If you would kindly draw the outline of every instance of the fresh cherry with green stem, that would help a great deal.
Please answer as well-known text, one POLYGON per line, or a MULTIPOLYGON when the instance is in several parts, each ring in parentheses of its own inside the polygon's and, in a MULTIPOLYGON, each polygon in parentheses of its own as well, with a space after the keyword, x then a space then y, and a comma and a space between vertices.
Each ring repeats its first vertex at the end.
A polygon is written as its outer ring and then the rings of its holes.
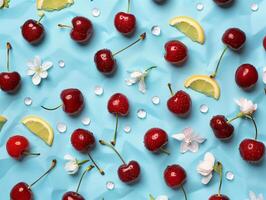
POLYGON ((6 64, 7 72, 1 72, 0 75, 0 89, 5 92, 8 93, 15 93, 19 87, 21 83, 21 77, 19 73, 15 71, 11 72, 10 71, 10 51, 12 48, 11 44, 8 41, 6 45, 7 53, 7 60, 6 64))
POLYGON ((172 165, 168 166, 167 167, 164 172, 164 179, 168 187, 173 188, 171 189, 176 189, 181 188, 185 198, 185 200, 187 200, 187 195, 183 185, 184 185, 185 181, 186 181, 187 175, 185 169, 181 166, 177 164, 172 165))
POLYGON ((128 7, 127 12, 120 12, 115 15, 114 22, 115 28, 121 33, 125 35, 130 35, 135 31, 136 23, 136 17, 132 14, 130 12, 130 6, 131 2, 132 1, 128 0, 128 7))
POLYGON ((218 193, 213 195, 210 198, 209 196, 209 200, 230 200, 229 197, 228 197, 225 195, 221 194, 222 183, 223 179, 223 166, 221 162, 216 162, 218 163, 215 163, 214 167, 214 171, 219 174, 220 178, 218 193))
POLYGON ((50 108, 43 106, 41 106, 43 109, 51 111, 55 110, 63 106, 63 111, 69 115, 76 115, 80 113, 83 110, 84 106, 84 98, 82 92, 78 89, 73 88, 69 88, 62 91, 60 97, 62 101, 62 104, 54 108, 50 108))
POLYGON ((113 138, 113 139, 111 142, 111 144, 115 146, 116 144, 117 137, 117 133, 119 117, 123 117, 127 116, 129 112, 130 106, 128 99, 124 94, 120 93, 114 93, 116 94, 112 95, 108 101, 107 108, 109 112, 110 113, 115 115, 116 117, 116 124, 114 133, 113 138))
POLYGON ((126 47, 114 53, 112 53, 112 51, 108 49, 102 49, 97 52, 94 57, 94 61, 99 72, 100 72, 105 75, 110 75, 114 73, 116 69, 116 63, 115 56, 134 45, 141 41, 143 41, 146 37, 146 33, 142 33, 137 40, 126 47))
POLYGON ((48 174, 55 168, 57 162, 54 158, 54 160, 52 160, 51 167, 41 176, 35 181, 32 184, 28 185, 27 183, 23 182, 21 182, 15 185, 12 189, 10 193, 10 200, 32 200, 34 199, 32 190, 31 189, 35 184, 48 174))
POLYGON ((79 193, 79 189, 81 185, 83 179, 86 174, 87 173, 93 169, 94 167, 95 166, 92 165, 88 166, 86 170, 83 173, 78 184, 77 188, 75 192, 74 191, 70 191, 65 193, 62 198, 62 200, 85 200, 85 198, 80 194, 79 193))
POLYGON ((221 140, 228 140, 232 138, 234 131, 234 127, 227 118, 223 115, 216 115, 215 117, 214 115, 210 121, 210 125, 216 138, 220 139, 221 140))
POLYGON ((100 140, 99 143, 108 147, 112 149, 118 156, 122 162, 123 164, 118 168, 117 172, 120 180, 125 183, 129 184, 135 182, 139 179, 141 173, 141 169, 139 164, 138 162, 133 160, 127 163, 125 161, 119 153, 112 144, 106 142, 102 140, 100 140))
POLYGON ((6 149, 9 155, 13 158, 18 160, 25 156, 33 155, 36 156, 40 155, 40 153, 33 153, 29 152, 29 142, 27 138, 23 136, 19 135, 16 135, 9 138, 6 144, 6 149))

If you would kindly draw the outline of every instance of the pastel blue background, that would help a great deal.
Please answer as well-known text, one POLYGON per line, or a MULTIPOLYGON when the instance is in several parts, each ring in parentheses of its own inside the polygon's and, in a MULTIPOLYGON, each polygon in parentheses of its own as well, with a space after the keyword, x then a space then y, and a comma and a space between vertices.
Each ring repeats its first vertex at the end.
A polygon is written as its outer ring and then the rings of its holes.
POLYGON ((95 159, 105 169, 106 175, 102 177, 95 169, 85 177, 80 192, 86 199, 98 200, 103 197, 107 200, 125 200, 148 199, 149 192, 155 196, 166 194, 172 199, 183 199, 182 192, 169 189, 164 183, 163 172, 168 164, 179 163, 186 169, 188 176, 185 186, 189 200, 207 199, 210 195, 217 192, 218 184, 217 175, 207 187, 200 183, 200 178, 195 169, 205 152, 210 151, 225 165, 225 171, 232 170, 236 179, 232 182, 225 180, 222 191, 234 200, 247 200, 249 190, 266 195, 266 163, 255 166, 246 163, 239 157, 238 146, 243 138, 252 137, 254 132, 252 125, 249 121, 241 120, 234 122, 235 136, 230 142, 224 143, 215 139, 209 126, 209 119, 216 114, 223 114, 230 118, 236 115, 239 109, 234 102, 235 98, 245 97, 258 103, 258 110, 255 115, 260 133, 259 139, 266 142, 265 105, 266 98, 263 91, 262 70, 266 63, 265 51, 262 46, 262 39, 266 33, 266 0, 237 0, 233 6, 225 9, 217 7, 211 0, 178 0, 170 0, 164 5, 155 4, 152 0, 138 1, 132 0, 132 12, 136 14, 138 25, 137 32, 133 38, 127 38, 120 35, 113 26, 113 20, 115 13, 126 9, 126 1, 116 0, 96 0, 92 2, 88 0, 79 0, 71 7, 59 12, 47 13, 42 22, 47 32, 45 40, 40 46, 31 46, 24 41, 20 32, 20 27, 28 18, 37 18, 34 0, 13 0, 9 9, 0 10, 0 58, 1 72, 5 63, 5 42, 12 42, 11 68, 20 72, 22 76, 22 88, 16 95, 10 95, 0 92, 0 113, 10 119, 2 130, 0 137, 0 200, 8 200, 11 188, 19 181, 33 182, 50 165, 50 161, 55 157, 58 161, 58 166, 53 172, 33 188, 36 200, 61 199, 63 193, 69 190, 75 190, 81 173, 76 176, 67 175, 63 168, 65 154, 69 153, 80 159, 88 158, 74 151, 69 141, 72 131, 78 128, 87 128, 94 133, 97 139, 111 140, 115 123, 115 117, 107 112, 106 104, 108 99, 114 92, 122 92, 128 96, 131 107, 129 117, 120 119, 120 123, 117 148, 128 161, 134 159, 140 162, 142 169, 142 175, 139 182, 130 186, 120 183, 116 171, 121 162, 108 148, 97 145, 92 154, 95 159), (247 42, 244 49, 239 54, 228 51, 223 60, 217 79, 222 89, 220 101, 216 101, 190 90, 185 90, 191 95, 193 102, 192 115, 186 119, 180 119, 171 114, 166 107, 166 102, 169 97, 167 83, 171 81, 174 90, 182 89, 185 78, 193 74, 210 74, 214 68, 219 55, 223 48, 220 37, 228 27, 239 27, 247 33, 247 42), (168 147, 171 152, 171 156, 153 154, 144 149, 143 136, 148 129, 153 127, 160 127, 166 130, 169 135, 180 132, 187 127, 192 127, 200 134, 208 139, 197 154, 188 153, 181 155, 179 151, 180 143, 170 138, 168 147), (116 57, 118 69, 114 76, 107 78, 96 70, 93 60, 94 53, 101 48, 109 48, 115 51, 127 45, 146 30, 148 39, 116 57), (60 102, 59 95, 62 90, 71 87, 80 88, 86 97, 86 107, 80 116, 73 118, 68 116, 60 109, 53 112, 48 112, 40 108, 41 105, 56 105, 60 102), (94 34, 89 44, 85 46, 78 45, 69 38, 69 30, 59 30, 57 23, 70 23, 71 18, 80 14, 91 19, 94 25, 94 34), (168 25, 168 19, 180 15, 191 16, 199 21, 206 31, 206 42, 203 46, 193 42, 168 25), (49 147, 23 127, 19 120, 29 114, 34 114, 42 117, 51 123, 55 131, 54 146, 49 147), (41 156, 34 158, 30 157, 19 161, 12 160, 6 153, 5 144, 8 138, 15 134, 21 134, 29 138, 32 152, 41 152, 41 156), (166 63, 163 57, 165 41, 179 39, 189 47, 189 59, 183 67, 177 68, 166 63), (234 72, 241 63, 251 63, 257 67, 260 77, 256 88, 250 92, 245 92, 237 87, 234 80, 234 72), (54 66, 49 72, 49 77, 38 87, 32 85, 31 78, 26 75, 26 62, 38 54, 45 60, 54 61, 54 66), (128 87, 123 80, 128 77, 127 70, 143 69, 156 64, 159 68, 152 71, 147 80, 148 90, 145 96, 139 92, 136 85, 128 87), (57 133, 56 126, 57 122, 65 122, 68 126, 67 132, 63 134, 57 133), (160 25, 163 34, 159 37, 151 35, 150 28, 154 25, 160 25), (137 118, 136 111, 143 107, 148 113, 147 118, 143 120, 137 118), (97 84, 104 87, 104 95, 99 97, 94 94, 94 88, 97 84), (90 126, 84 127, 81 122, 83 116, 89 116, 92 120, 90 126), (97 18, 91 17, 91 9, 95 7, 99 8, 102 14, 97 18), (112 191, 106 190, 105 183, 110 180, 115 182, 116 188, 112 191), (159 106, 152 105, 151 98, 156 94, 162 99, 159 106), (209 112, 204 115, 198 109, 202 103, 209 105, 209 112), (32 97, 34 103, 29 108, 23 102, 26 96, 32 97), (254 2, 259 3, 259 10, 253 13, 249 6, 254 2), (205 8, 200 12, 195 9, 197 2, 204 2, 205 8), (125 134, 122 128, 128 124, 133 128, 130 134, 125 134), (62 59, 66 62, 66 67, 62 69, 58 67, 57 62, 62 59))

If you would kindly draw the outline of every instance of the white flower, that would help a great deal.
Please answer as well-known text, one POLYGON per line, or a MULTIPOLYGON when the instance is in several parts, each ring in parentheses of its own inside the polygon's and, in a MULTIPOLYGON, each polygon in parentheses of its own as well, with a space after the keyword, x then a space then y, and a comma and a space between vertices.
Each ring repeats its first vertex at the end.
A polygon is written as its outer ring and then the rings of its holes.
POLYGON ((64 167, 65 171, 69 174, 74 174, 78 172, 80 166, 77 159, 74 157, 68 154, 67 153, 64 157, 64 160, 68 161, 66 162, 64 167))
POLYGON ((239 107, 240 105, 240 110, 242 114, 247 115, 252 115, 257 109, 257 104, 252 104, 254 103, 250 100, 248 100, 244 98, 240 98, 239 100, 235 100, 236 103, 239 107))
POLYGON ((204 157, 204 160, 200 162, 198 166, 197 167, 197 172, 204 177, 201 180, 202 183, 204 184, 208 184, 210 181, 212 177, 212 175, 214 168, 215 162, 215 158, 213 154, 209 152, 207 152, 204 157))
POLYGON ((41 62, 41 58, 38 56, 34 56, 36 57, 32 60, 28 61, 27 66, 28 66, 27 75, 32 76, 32 82, 34 85, 38 85, 40 84, 42 79, 44 79, 48 77, 48 69, 50 69, 53 65, 53 63, 49 61, 47 61, 43 63, 41 62))
POLYGON ((182 141, 181 145, 180 146, 180 152, 183 153, 187 152, 188 150, 195 153, 196 152, 197 152, 199 148, 199 144, 203 143, 206 139, 207 138, 204 138, 199 135, 195 135, 192 128, 185 128, 182 133, 172 135, 173 138, 177 140, 182 141))
POLYGON ((249 194, 249 200, 264 200, 264 198, 262 194, 259 194, 257 198, 256 194, 252 191, 250 191, 249 194))
POLYGON ((155 199, 158 200, 168 200, 168 197, 166 195, 162 195, 160 196, 159 196, 155 199))
POLYGON ((265 85, 266 83, 266 67, 264 68, 263 69, 263 81, 265 85))

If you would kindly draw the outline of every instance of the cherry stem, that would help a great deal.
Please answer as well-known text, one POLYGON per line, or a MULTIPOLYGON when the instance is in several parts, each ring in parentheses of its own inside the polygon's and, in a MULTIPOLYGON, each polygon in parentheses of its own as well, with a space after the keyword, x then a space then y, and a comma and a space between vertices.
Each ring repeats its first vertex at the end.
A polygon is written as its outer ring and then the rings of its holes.
POLYGON ((95 166, 91 165, 88 167, 87 168, 83 173, 79 181, 77 189, 76 188, 76 193, 78 193, 80 187, 83 179, 86 173, 93 169, 94 167, 95 166))
POLYGON ((52 159, 51 167, 41 176, 34 182, 30 185, 29 186, 28 188, 30 188, 34 185, 39 181, 51 171, 55 168, 57 161, 55 158, 53 161, 52 159))
POLYGON ((44 14, 42 14, 37 22, 39 24, 43 18, 44 16, 44 14))
POLYGON ((103 145, 107 146, 113 150, 118 156, 121 160, 123 164, 126 164, 125 160, 124 160, 120 154, 115 148, 113 145, 108 143, 103 140, 99 140, 99 143, 103 145))
POLYGON ((113 54, 113 57, 127 49, 131 47, 132 46, 133 46, 139 42, 140 41, 144 40, 146 36, 146 33, 144 33, 140 35, 139 39, 137 39, 137 40, 126 47, 113 54))
POLYGON ((115 130, 114 134, 113 139, 111 142, 111 143, 114 147, 116 145, 117 135, 118 124, 119 118, 117 117, 119 117, 117 113, 116 116, 116 123, 115 130))
POLYGON ((127 13, 130 13, 130 6, 131 2, 132 1, 128 0, 128 4, 127 13))
POLYGON ((174 94, 170 83, 168 83, 168 87, 170 92, 173 97, 174 95, 174 94))
POLYGON ((162 147, 159 149, 162 153, 164 153, 168 155, 170 155, 170 152, 162 147))
MULTIPOLYGON (((218 191, 218 196, 222 195, 221 194, 221 192, 223 177, 223 171, 221 166, 221 170, 219 172, 220 179, 218 191)), ((222 163, 218 162, 219 163, 217 164, 222 166, 222 163)))
POLYGON ((187 200, 187 195, 185 190, 183 186, 181 186, 181 188, 185 198, 185 200, 187 200))
POLYGON ((239 118, 243 117, 243 113, 240 112, 237 116, 227 121, 227 123, 230 123, 239 118))
POLYGON ((56 110, 62 106, 63 105, 59 105, 59 106, 52 108, 44 107, 46 106, 40 106, 44 109, 50 111, 56 110))
POLYGON ((99 167, 94 160, 90 154, 89 152, 88 155, 94 165, 97 169, 101 175, 105 175, 105 174, 104 170, 99 167))
POLYGON ((23 152, 24 155, 29 156, 39 156, 41 154, 39 153, 33 153, 25 151, 26 152, 23 152))
POLYGON ((157 68, 157 66, 153 66, 148 68, 144 71, 147 72, 148 72, 152 70, 153 69, 157 68))
POLYGON ((216 67, 215 71, 210 77, 214 79, 215 78, 216 78, 220 64, 223 57, 228 48, 227 46, 226 46, 223 51, 220 57, 216 67))
POLYGON ((85 160, 78 162, 79 167, 80 166, 90 161, 88 158, 87 160, 85 160))
POLYGON ((255 138, 253 139, 257 140, 258 134, 258 130, 254 117, 249 115, 244 115, 253 122, 255 130, 255 138))
POLYGON ((154 196, 151 194, 149 194, 149 196, 150 200, 155 200, 154 196))
POLYGON ((10 70, 10 51, 12 48, 11 44, 8 42, 6 43, 7 55, 7 59, 6 66, 8 73, 10 70))
POLYGON ((63 28, 68 28, 73 29, 73 27, 69 25, 59 24, 58 23, 58 27, 63 28))

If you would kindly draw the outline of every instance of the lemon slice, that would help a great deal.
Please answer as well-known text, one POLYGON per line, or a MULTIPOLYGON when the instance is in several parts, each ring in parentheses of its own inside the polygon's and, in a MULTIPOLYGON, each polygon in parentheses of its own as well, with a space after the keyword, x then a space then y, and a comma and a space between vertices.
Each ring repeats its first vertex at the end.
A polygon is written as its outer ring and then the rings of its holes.
POLYGON ((202 27, 197 21, 190 17, 184 16, 179 16, 170 20, 169 24, 174 27, 178 29, 179 31, 183 33, 193 41, 198 43, 203 44, 205 40, 204 31, 202 27))
POLYGON ((56 10, 60 10, 69 6, 73 4, 74 2, 74 0, 37 0, 37 9, 41 10, 50 11, 56 10))
POLYGON ((3 127, 7 120, 5 117, 0 115, 0 132, 2 128, 3 127))
POLYGON ((50 146, 52 145, 54 137, 54 133, 52 128, 49 123, 42 119, 42 118, 35 116, 28 116, 24 118, 21 121, 23 125, 24 125, 33 133, 41 139, 47 144, 50 146))
POLYGON ((185 87, 190 88, 196 91, 204 94, 208 96, 218 100, 220 96, 220 88, 216 80, 209 77, 210 76, 204 75, 194 75, 190 77, 184 82, 185 87))

